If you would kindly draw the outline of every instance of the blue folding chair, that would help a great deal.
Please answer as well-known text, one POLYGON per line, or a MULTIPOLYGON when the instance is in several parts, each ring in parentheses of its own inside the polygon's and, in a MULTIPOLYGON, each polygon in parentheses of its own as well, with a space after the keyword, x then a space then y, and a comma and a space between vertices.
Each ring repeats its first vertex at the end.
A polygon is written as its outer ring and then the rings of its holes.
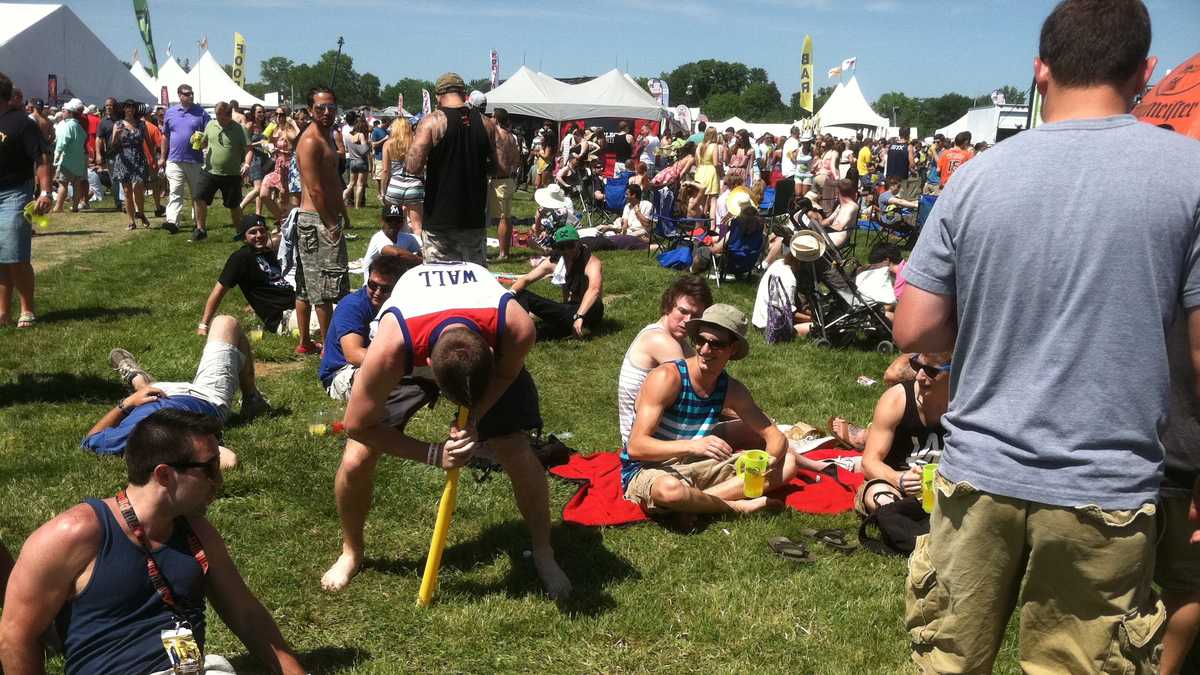
POLYGON ((665 187, 654 192, 654 227, 650 234, 652 244, 658 244, 659 251, 665 251, 685 242, 690 246, 691 240, 691 231, 698 223, 709 223, 709 218, 699 218, 677 217, 673 215, 676 196, 669 188, 665 187))

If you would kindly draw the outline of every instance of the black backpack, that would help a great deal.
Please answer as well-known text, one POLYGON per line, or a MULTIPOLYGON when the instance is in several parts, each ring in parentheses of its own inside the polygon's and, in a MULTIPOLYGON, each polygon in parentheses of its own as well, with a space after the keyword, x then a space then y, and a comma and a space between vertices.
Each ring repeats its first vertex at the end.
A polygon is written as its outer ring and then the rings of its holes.
POLYGON ((866 549, 881 555, 909 556, 914 549, 917 537, 928 533, 930 529, 929 514, 924 511, 918 497, 913 496, 882 505, 872 514, 861 522, 858 534, 861 545, 866 549), (877 538, 869 532, 873 528, 878 534, 877 538))

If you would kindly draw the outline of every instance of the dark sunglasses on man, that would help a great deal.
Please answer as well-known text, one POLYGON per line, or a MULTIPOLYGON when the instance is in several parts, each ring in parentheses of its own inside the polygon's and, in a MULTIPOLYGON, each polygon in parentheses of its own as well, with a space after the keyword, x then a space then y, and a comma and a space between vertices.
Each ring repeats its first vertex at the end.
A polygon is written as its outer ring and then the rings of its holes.
POLYGON ((372 280, 368 279, 367 286, 370 291, 381 291, 385 293, 391 293, 396 285, 395 282, 385 285, 376 283, 372 280))
POLYGON ((919 355, 915 354, 909 357, 909 363, 914 372, 923 372, 932 379, 937 377, 941 374, 951 369, 951 364, 947 363, 940 366, 934 366, 927 364, 921 362, 919 355))
POLYGON ((731 341, 705 337, 704 335, 698 333, 692 338, 692 342, 698 352, 706 345, 712 350, 716 351, 728 349, 731 344, 731 341))
POLYGON ((219 464, 220 458, 220 454, 214 456, 209 461, 203 462, 180 462, 170 463, 167 465, 180 471, 185 471, 196 468, 202 469, 207 476, 211 479, 216 479, 220 472, 219 464))

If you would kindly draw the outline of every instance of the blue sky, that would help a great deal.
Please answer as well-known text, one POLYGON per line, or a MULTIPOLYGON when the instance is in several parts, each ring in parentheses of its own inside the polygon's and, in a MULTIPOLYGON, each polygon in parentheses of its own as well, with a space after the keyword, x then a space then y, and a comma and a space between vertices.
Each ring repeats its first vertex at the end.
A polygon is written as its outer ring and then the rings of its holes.
MULTIPOLYGON (((1028 87, 1041 22, 1055 3, 1049 0, 691 0, 663 3, 640 0, 604 0, 576 10, 572 2, 485 2, 473 0, 150 0, 154 36, 161 63, 168 41, 177 57, 196 58, 196 42, 207 33, 213 55, 224 64, 232 60, 232 32, 238 30, 247 38, 248 80, 256 80, 259 60, 277 55, 308 63, 343 36, 356 70, 374 72, 385 85, 407 76, 432 79, 445 70, 455 70, 468 79, 487 76, 489 49, 499 49, 502 78, 510 74, 523 63, 557 77, 599 74, 616 65, 636 75, 654 75, 690 61, 713 57, 765 68, 786 101, 799 84, 799 53, 804 33, 813 35, 817 85, 826 85, 825 71, 848 56, 858 58, 857 76, 868 100, 892 89, 921 97, 953 91, 978 95, 1005 84, 1028 87)), ((1151 53, 1161 57, 1156 79, 1200 48, 1200 0, 1147 0, 1155 30, 1151 53)), ((140 45, 130 0, 64 0, 123 61, 140 45)))

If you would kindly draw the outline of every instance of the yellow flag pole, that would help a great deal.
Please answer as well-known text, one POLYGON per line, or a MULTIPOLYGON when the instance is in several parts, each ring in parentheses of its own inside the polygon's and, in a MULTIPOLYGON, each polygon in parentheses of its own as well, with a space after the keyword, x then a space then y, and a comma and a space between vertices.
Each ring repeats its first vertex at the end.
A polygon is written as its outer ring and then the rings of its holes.
MULTIPOLYGON (((451 520, 455 507, 459 472, 459 468, 448 469, 443 493, 439 506, 428 555, 417 601, 418 607, 429 607, 436 587, 438 574, 451 520)), ((466 426, 470 409, 459 405, 456 425, 460 430, 466 426)))

